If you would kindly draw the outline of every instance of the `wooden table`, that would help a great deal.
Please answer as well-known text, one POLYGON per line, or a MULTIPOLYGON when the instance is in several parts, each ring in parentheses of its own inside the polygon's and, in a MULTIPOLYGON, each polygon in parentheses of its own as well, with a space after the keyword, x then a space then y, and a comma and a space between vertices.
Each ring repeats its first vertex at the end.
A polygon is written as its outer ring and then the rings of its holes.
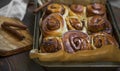
MULTIPOLYGON (((0 57, 0 71, 45 71, 44 69, 47 69, 43 67, 42 67, 33 61, 29 58, 29 51, 21 53, 11 56, 7 57, 0 57)), ((53 71, 53 70, 57 71, 55 70, 60 71, 65 70, 65 71, 69 70, 70 71, 74 71, 72 70, 77 71, 81 71, 79 70, 84 71, 92 71, 97 70, 102 71, 100 70, 111 71, 116 71, 119 69, 115 68, 46 68, 48 69, 46 70, 53 71)), ((30 31, 32 35, 33 33, 32 34, 33 30, 34 21, 33 23, 34 15, 31 14, 32 11, 29 9, 28 10, 28 14, 26 15, 24 20, 23 21, 26 25, 30 27, 29 29, 32 31, 30 31)), ((119 15, 120 10, 119 8, 113 7, 112 8, 115 15, 115 17, 120 28, 120 13, 119 15)))

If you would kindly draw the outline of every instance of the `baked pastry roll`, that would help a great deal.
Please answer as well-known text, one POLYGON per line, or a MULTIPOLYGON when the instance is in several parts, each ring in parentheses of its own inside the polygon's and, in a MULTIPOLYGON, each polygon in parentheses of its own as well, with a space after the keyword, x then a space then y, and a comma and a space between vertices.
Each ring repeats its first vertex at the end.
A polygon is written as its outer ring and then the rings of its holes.
POLYGON ((92 49, 90 44, 90 40, 89 36, 85 33, 81 32, 77 30, 73 30, 66 32, 62 37, 63 44, 66 52, 71 53, 73 53, 80 50, 88 50, 92 49))
POLYGON ((112 45, 118 47, 118 43, 117 42, 111 35, 104 32, 99 32, 101 33, 96 33, 91 35, 91 43, 93 48, 95 49, 100 48, 107 45, 112 45))
POLYGON ((67 25, 69 30, 83 30, 85 26, 86 23, 84 21, 80 21, 78 17, 74 16, 70 16, 72 17, 67 17, 66 20, 67 25))
POLYGON ((90 33, 95 33, 103 31, 110 34, 112 33, 112 27, 110 23, 107 19, 100 16, 92 16, 94 17, 89 17, 88 20, 87 25, 88 23, 87 28, 90 33))
POLYGON ((82 20, 86 19, 86 7, 82 5, 77 4, 79 5, 75 4, 74 4, 70 6, 69 15, 70 16, 75 16, 79 17, 80 20, 82 20))
POLYGON ((47 10, 46 9, 47 14, 55 13, 59 13, 64 17, 68 16, 68 7, 62 4, 53 3, 53 4, 48 5, 47 10))
POLYGON ((38 56, 40 61, 47 61, 51 62, 56 61, 58 62, 62 60, 64 56, 64 50, 61 38, 59 37, 44 37, 43 40, 40 41, 42 41, 40 45, 40 50, 38 52, 40 53, 35 55, 38 56))
POLYGON ((41 52, 44 53, 54 53, 58 51, 63 49, 63 47, 62 43, 61 38, 57 37, 45 37, 44 39, 43 37, 42 43, 40 47, 41 52))
POLYGON ((74 16, 69 16, 71 17, 67 17, 66 20, 67 25, 69 30, 78 30, 82 31, 86 33, 87 32, 86 27, 87 24, 86 21, 81 21, 78 17, 74 16))
POLYGON ((58 13, 54 13, 52 14, 51 14, 42 21, 41 26, 42 33, 44 37, 48 37, 46 36, 51 37, 52 36, 57 37, 61 37, 67 30, 66 21, 64 20, 63 16, 58 13))
POLYGON ((87 6, 87 15, 88 17, 96 15, 103 16, 106 14, 106 9, 104 5, 99 3, 94 3, 87 6))

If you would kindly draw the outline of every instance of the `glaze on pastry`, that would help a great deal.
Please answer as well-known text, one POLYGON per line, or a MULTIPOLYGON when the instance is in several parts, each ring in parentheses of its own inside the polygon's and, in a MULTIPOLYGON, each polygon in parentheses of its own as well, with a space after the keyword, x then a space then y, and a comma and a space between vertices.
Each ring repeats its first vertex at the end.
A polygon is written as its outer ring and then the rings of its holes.
POLYGON ((75 16, 79 17, 80 20, 84 20, 86 17, 86 7, 85 7, 82 5, 80 5, 74 4, 70 6, 69 15, 70 16, 75 16))
POLYGON ((66 23, 63 17, 61 17, 63 16, 58 13, 54 13, 52 14, 51 14, 43 20, 41 26, 43 34, 43 36, 50 36, 48 37, 53 36, 54 36, 58 37, 63 35, 67 30, 66 25, 66 23))
POLYGON ((89 40, 90 40, 88 35, 85 33, 81 32, 77 30, 71 30, 73 31, 69 31, 64 34, 62 38, 63 44, 66 52, 71 53, 81 50, 87 50, 91 49, 90 43, 89 40))
POLYGON ((55 3, 52 3, 54 4, 50 4, 47 8, 47 11, 46 12, 50 14, 53 13, 59 13, 65 17, 68 15, 68 10, 67 6, 55 3))
POLYGON ((58 51, 62 49, 63 48, 62 45, 61 39, 58 37, 47 37, 45 38, 44 38, 42 43, 41 46, 41 52, 44 53, 53 53, 58 51))
POLYGON ((105 6, 101 4, 97 3, 94 3, 87 6, 87 15, 88 17, 96 15, 100 15, 101 16, 105 15, 106 11, 105 6))
POLYGON ((92 46, 94 49, 99 48, 103 47, 101 46, 109 45, 113 45, 118 46, 118 45, 116 41, 111 35, 104 32, 99 32, 101 33, 96 33, 91 35, 91 42, 92 46))
POLYGON ((112 33, 112 29, 111 25, 108 20, 100 16, 95 16, 88 18, 88 23, 87 27, 88 31, 92 32, 90 33, 95 33, 103 31, 108 33, 111 34, 112 33))
POLYGON ((82 30, 83 29, 84 23, 81 22, 78 17, 70 17, 66 18, 66 19, 69 30, 82 30))

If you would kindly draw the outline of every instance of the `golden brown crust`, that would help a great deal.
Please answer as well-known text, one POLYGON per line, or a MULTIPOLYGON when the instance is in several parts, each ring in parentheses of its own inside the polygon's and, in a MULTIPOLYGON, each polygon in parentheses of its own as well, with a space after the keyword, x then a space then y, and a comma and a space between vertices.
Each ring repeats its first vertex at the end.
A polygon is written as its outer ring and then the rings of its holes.
POLYGON ((61 15, 63 10, 64 10, 63 6, 59 4, 53 3, 54 4, 49 4, 51 5, 47 6, 47 11, 51 13, 61 13, 61 15))
POLYGON ((64 49, 62 41, 60 37, 47 37, 43 38, 43 41, 40 47, 40 50, 38 52, 40 53, 36 54, 35 55, 35 56, 34 55, 34 51, 33 54, 33 58, 34 56, 35 57, 38 56, 40 60, 41 61, 45 61, 52 62, 57 61, 58 62, 62 60, 64 56, 64 49))
POLYGON ((63 49, 62 44, 61 38, 57 37, 46 37, 45 39, 44 37, 42 43, 40 47, 42 53, 53 53, 58 52, 58 51, 63 49))
POLYGON ((108 20, 107 19, 100 16, 94 16, 89 18, 88 19, 88 24, 87 28, 90 33, 95 33, 103 31, 110 34, 112 33, 112 27, 108 20))
POLYGON ((75 30, 71 30, 73 31, 69 31, 64 34, 62 38, 63 44, 66 52, 71 53, 81 50, 87 50, 91 49, 90 43, 89 40, 89 36, 85 33, 75 30))
POLYGON ((120 59, 120 56, 119 58, 120 54, 119 55, 120 51, 119 51, 117 47, 116 49, 116 46, 111 45, 107 45, 105 46, 104 46, 98 49, 94 50, 89 50, 79 51, 75 53, 71 54, 69 53, 65 53, 64 56, 65 58, 62 60, 65 62, 71 62, 69 63, 74 62, 89 62, 104 61, 109 61, 112 62, 110 61, 115 62, 113 61, 117 62, 118 61, 119 63, 120 59))
POLYGON ((66 23, 62 16, 58 13, 54 13, 50 15, 43 20, 41 25, 42 31, 44 36, 50 36, 48 37, 53 36, 62 36, 62 34, 65 34, 63 33, 67 31, 66 24, 66 23))
POLYGON ((78 51, 72 54, 64 52, 65 51, 59 51, 55 53, 39 53, 35 50, 32 50, 30 56, 32 59, 39 59, 41 63, 42 62, 54 62, 52 63, 56 62, 54 63, 58 62, 59 65, 59 61, 61 65, 61 62, 70 62, 71 65, 73 61, 73 63, 76 62, 92 62, 101 61, 120 62, 120 52, 118 48, 115 48, 117 47, 112 45, 108 45, 104 46, 98 49, 94 50, 90 50, 78 51))
POLYGON ((104 5, 97 3, 93 3, 95 4, 88 5, 87 8, 87 15, 88 17, 96 15, 100 15, 101 16, 105 15, 106 11, 106 9, 104 5))
POLYGON ((84 23, 80 21, 78 17, 73 17, 75 16, 71 17, 67 17, 66 19, 67 25, 69 30, 82 30, 84 26, 84 23))
POLYGON ((62 62, 63 58, 64 58, 64 54, 65 54, 63 50, 57 51, 59 52, 51 53, 41 53, 34 50, 33 49, 33 53, 32 51, 30 57, 31 55, 31 58, 35 59, 33 58, 37 58, 42 62, 62 62))
POLYGON ((96 33, 91 35, 91 43, 94 49, 104 47, 102 46, 111 45, 118 47, 118 43, 117 42, 111 35, 104 32, 99 32, 101 33, 96 33))
POLYGON ((83 12, 84 10, 84 6, 80 5, 78 5, 74 4, 70 6, 71 10, 76 13, 80 13, 79 14, 83 12))
POLYGON ((52 3, 54 4, 50 4, 47 8, 46 14, 48 14, 48 15, 52 13, 59 13, 63 16, 66 17, 68 14, 68 10, 67 6, 63 5, 64 4, 60 5, 62 4, 52 3))
POLYGON ((86 7, 85 7, 82 5, 76 5, 74 4, 70 6, 69 12, 69 16, 75 16, 79 18, 80 20, 84 20, 86 17, 86 7))

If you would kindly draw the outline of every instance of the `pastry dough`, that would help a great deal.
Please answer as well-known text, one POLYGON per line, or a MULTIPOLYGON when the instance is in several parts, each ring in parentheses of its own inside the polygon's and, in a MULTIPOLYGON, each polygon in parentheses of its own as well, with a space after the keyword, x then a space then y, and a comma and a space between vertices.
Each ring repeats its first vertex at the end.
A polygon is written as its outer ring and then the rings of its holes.
POLYGON ((68 16, 68 10, 67 6, 63 5, 64 4, 60 5, 62 4, 52 3, 54 4, 50 4, 47 8, 47 11, 46 12, 50 14, 53 13, 59 13, 64 17, 68 16))
POLYGON ((108 20, 107 19, 100 16, 92 16, 94 17, 89 17, 88 20, 87 24, 88 22, 87 28, 90 33, 95 33, 103 31, 110 34, 112 33, 112 27, 108 20))
POLYGON ((75 16, 79 18, 81 20, 85 20, 86 18, 86 7, 82 5, 81 5, 74 4, 70 6, 69 12, 69 16, 75 16))
POLYGON ((104 5, 99 3, 94 3, 87 6, 87 15, 88 17, 97 15, 102 16, 104 16, 106 13, 106 9, 104 5))
POLYGON ((54 53, 60 50, 64 50, 63 49, 61 38, 57 37, 47 37, 43 38, 43 41, 40 47, 41 49, 41 53, 54 53))
POLYGON ((69 31, 64 34, 62 38, 63 44, 66 52, 71 53, 81 50, 87 50, 92 49, 90 44, 90 40, 89 36, 85 33, 81 32, 77 30, 71 30, 73 31, 69 31))
POLYGON ((94 49, 99 48, 103 47, 101 46, 112 45, 118 47, 117 41, 109 34, 108 34, 104 32, 99 32, 101 33, 96 33, 91 35, 91 42, 92 46, 94 49))
POLYGON ((71 17, 67 17, 66 20, 67 25, 69 30, 79 30, 83 32, 87 33, 86 24, 87 24, 86 21, 81 21, 78 17, 74 16, 69 16, 71 17))
POLYGON ((67 30, 66 22, 63 17, 63 16, 58 13, 55 13, 51 14, 43 20, 41 25, 42 31, 44 37, 48 37, 46 36, 50 37, 53 36, 51 37, 55 36, 53 37, 59 37, 63 35, 67 30))

